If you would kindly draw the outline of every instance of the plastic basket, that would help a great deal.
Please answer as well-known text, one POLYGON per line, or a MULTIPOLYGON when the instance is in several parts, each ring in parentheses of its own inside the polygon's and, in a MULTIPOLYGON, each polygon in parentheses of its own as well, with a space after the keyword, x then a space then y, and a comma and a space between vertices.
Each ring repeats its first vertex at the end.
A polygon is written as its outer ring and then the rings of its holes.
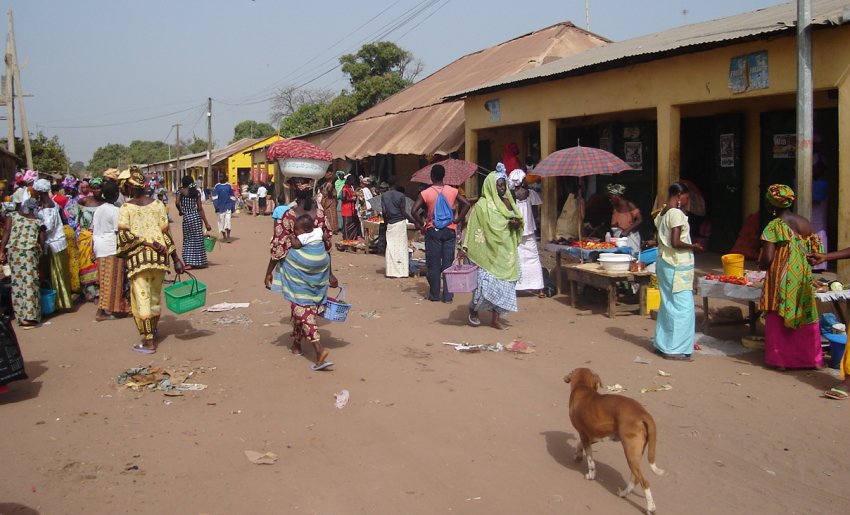
POLYGON ((336 298, 328 297, 326 300, 325 309, 322 316, 329 321, 338 322, 343 322, 346 320, 352 305, 345 302, 345 288, 340 286, 339 292, 336 298))
POLYGON ((478 266, 468 263, 462 265, 457 259, 450 267, 443 271, 446 282, 446 288, 449 293, 466 293, 474 291, 477 287, 478 266))
POLYGON ((41 289, 40 292, 41 314, 44 316, 52 314, 55 310, 56 306, 56 290, 50 289, 41 289))
POLYGON ((215 236, 209 235, 205 235, 204 238, 204 245, 206 252, 210 252, 214 249, 217 239, 215 236))
POLYGON ((641 263, 648 264, 655 263, 657 259, 658 250, 658 247, 649 248, 640 252, 639 257, 639 262, 641 263))
POLYGON ((186 281, 178 282, 164 289, 166 304, 169 310, 177 314, 181 314, 196 309, 205 305, 207 286, 203 283, 199 281, 191 274, 187 272, 191 279, 186 281))

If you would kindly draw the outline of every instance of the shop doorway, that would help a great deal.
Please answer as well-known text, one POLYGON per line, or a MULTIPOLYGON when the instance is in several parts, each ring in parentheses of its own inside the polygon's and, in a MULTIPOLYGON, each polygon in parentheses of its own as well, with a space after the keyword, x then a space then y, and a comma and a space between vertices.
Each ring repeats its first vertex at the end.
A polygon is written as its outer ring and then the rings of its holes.
POLYGON ((681 119, 681 164, 680 177, 696 185, 705 201, 705 215, 690 214, 691 237, 708 239, 708 250, 725 253, 733 247, 741 229, 743 217, 743 158, 742 154, 743 114, 733 113, 715 116, 681 119))
MULTIPOLYGON (((817 231, 825 230, 828 250, 835 250, 837 239, 838 196, 838 111, 835 107, 814 110, 813 131, 813 211, 812 222, 817 231)), ((764 113, 761 116, 761 146, 759 198, 762 206, 760 219, 762 227, 770 221, 768 210, 764 209, 764 193, 769 185, 778 183, 791 185, 796 191, 796 113, 790 110, 764 113)))

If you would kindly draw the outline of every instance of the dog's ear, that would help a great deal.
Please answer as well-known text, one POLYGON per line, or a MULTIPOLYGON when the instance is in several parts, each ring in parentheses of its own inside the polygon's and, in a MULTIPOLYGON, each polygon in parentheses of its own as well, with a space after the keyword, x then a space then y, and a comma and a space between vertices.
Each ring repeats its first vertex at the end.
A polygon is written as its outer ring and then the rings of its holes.
POLYGON ((600 378, 598 374, 594 372, 593 374, 592 372, 592 386, 594 390, 598 390, 602 385, 601 379, 600 378))
POLYGON ((571 381, 571 379, 572 373, 569 374, 564 376, 563 381, 564 379, 564 382, 569 384, 571 381))

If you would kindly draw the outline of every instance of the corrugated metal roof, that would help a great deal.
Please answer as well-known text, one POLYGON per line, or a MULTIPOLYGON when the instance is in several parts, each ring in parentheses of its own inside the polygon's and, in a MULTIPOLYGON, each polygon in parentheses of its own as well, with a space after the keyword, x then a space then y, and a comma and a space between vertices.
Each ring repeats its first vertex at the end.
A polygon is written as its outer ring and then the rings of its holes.
POLYGON ((328 138, 325 146, 338 158, 346 157, 356 159, 379 154, 416 154, 451 153, 462 145, 464 137, 463 102, 445 102, 442 97, 458 90, 511 75, 520 71, 538 67, 545 62, 580 52, 607 43, 607 39, 575 27, 571 22, 563 22, 516 38, 478 52, 464 56, 350 120, 328 138))
MULTIPOLYGON (((483 83, 473 88, 456 90, 445 98, 451 100, 458 99, 471 94, 480 94, 530 83, 583 74, 659 59, 664 57, 703 50, 708 47, 723 46, 784 31, 795 30, 797 14, 796 1, 724 18, 684 26, 594 48, 505 78, 483 83)), ((812 4, 814 25, 838 25, 849 22, 845 12, 850 4, 847 0, 814 0, 812 4)))
MULTIPOLYGON (((226 159, 232 155, 260 142, 267 138, 244 138, 226 146, 212 150, 212 164, 215 165, 226 159)), ((203 157, 187 164, 186 168, 207 168, 209 160, 204 152, 203 157)))

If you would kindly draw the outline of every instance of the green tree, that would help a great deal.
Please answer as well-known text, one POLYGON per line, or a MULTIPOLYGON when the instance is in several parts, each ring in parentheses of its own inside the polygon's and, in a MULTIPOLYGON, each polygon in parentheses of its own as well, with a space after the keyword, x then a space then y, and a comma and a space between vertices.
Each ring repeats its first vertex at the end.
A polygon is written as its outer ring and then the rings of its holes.
POLYGON ((80 176, 86 171, 86 167, 84 162, 80 161, 76 161, 71 164, 71 171, 75 176, 80 176))
MULTIPOLYGON (((39 132, 35 138, 31 139, 31 146, 34 169, 44 172, 53 172, 57 171, 66 172, 70 169, 70 161, 66 153, 64 148, 59 141, 58 136, 54 136, 50 138, 39 132)), ((23 152, 23 146, 21 146, 21 152, 23 152)))
MULTIPOLYGON (((185 144, 186 153, 194 154, 195 153, 206 152, 208 149, 208 141, 195 137, 193 141, 185 144)), ((215 148, 215 142, 213 142, 213 148, 215 148)))
POLYGON ((127 157, 130 164, 148 164, 166 160, 174 153, 169 145, 161 141, 133 140, 127 148, 127 157))
POLYGON ((411 53, 389 41, 379 41, 379 42, 363 45, 356 54, 347 54, 340 57, 341 70, 348 76, 353 90, 354 103, 358 113, 362 112, 410 85, 422 69, 422 62, 414 57, 411 53))
POLYGON ((323 116, 327 106, 320 104, 305 104, 289 115, 282 119, 280 132, 283 137, 289 138, 311 132, 320 128, 324 127, 326 123, 323 116))
POLYGON ((246 120, 241 122, 234 127, 234 136, 230 143, 233 143, 244 138, 266 138, 278 133, 270 123, 257 122, 253 120, 246 120))
POLYGON ((87 168, 94 174, 99 174, 109 168, 118 168, 127 167, 131 162, 129 155, 129 150, 127 146, 120 144, 114 144, 110 143, 95 150, 87 168))

